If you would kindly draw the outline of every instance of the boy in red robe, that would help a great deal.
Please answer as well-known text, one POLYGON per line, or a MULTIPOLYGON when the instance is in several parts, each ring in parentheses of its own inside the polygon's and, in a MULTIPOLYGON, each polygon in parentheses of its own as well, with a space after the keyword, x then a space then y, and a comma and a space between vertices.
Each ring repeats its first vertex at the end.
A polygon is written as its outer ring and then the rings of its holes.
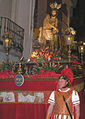
POLYGON ((68 87, 71 85, 71 84, 73 80, 73 73, 71 69, 70 68, 66 68, 62 70, 61 73, 61 74, 58 80, 58 89, 57 91, 53 91, 50 96, 48 102, 49 103, 50 103, 49 107, 47 112, 46 119, 50 119, 50 118, 54 107, 54 114, 53 119, 74 119, 75 116, 75 119, 79 119, 80 117, 80 101, 79 97, 78 92, 71 88, 68 87))

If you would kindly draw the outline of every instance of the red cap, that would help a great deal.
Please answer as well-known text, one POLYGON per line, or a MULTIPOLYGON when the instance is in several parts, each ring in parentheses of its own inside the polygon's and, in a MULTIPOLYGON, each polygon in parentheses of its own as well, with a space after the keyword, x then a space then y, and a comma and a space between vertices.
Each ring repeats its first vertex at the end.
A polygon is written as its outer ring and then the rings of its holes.
POLYGON ((61 75, 62 75, 66 76, 69 80, 69 84, 71 85, 73 81, 73 73, 71 69, 69 68, 65 68, 61 71, 61 75))

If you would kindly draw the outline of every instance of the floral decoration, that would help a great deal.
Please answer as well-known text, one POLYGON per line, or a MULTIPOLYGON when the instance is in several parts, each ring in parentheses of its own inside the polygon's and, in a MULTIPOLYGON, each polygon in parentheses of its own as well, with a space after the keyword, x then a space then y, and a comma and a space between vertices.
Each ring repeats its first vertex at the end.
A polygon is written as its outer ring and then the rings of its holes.
POLYGON ((50 69, 52 71, 57 71, 62 67, 59 63, 61 60, 62 62, 64 58, 65 59, 67 56, 66 51, 65 53, 63 49, 58 49, 60 50, 56 49, 58 48, 52 49, 48 47, 44 48, 46 49, 37 49, 32 52, 29 58, 30 58, 30 62, 42 63, 41 64, 43 65, 40 67, 34 67, 32 71, 32 74, 36 74, 40 72, 39 71, 44 69, 45 72, 49 70, 50 69))
POLYGON ((10 63, 6 62, 2 62, 1 64, 0 62, 0 79, 7 79, 10 78, 8 79, 13 78, 16 76, 16 72, 13 71, 14 63, 8 62, 10 63))
MULTIPOLYGON (((56 74, 59 74, 61 71, 66 65, 66 63, 64 66, 63 61, 64 63, 65 59, 67 59, 67 56, 66 51, 65 53, 63 49, 61 50, 60 48, 59 50, 55 49, 51 50, 53 49, 47 47, 44 49, 37 49, 31 53, 31 54, 28 59, 30 59, 27 61, 32 62, 36 62, 34 63, 38 65, 33 66, 33 67, 30 74, 27 74, 26 72, 23 74, 25 78, 35 78, 33 79, 38 78, 54 78, 52 77, 56 78, 56 74), (59 63, 62 62, 62 64, 59 63)), ((17 75, 18 71, 17 68, 19 67, 16 67, 16 64, 19 64, 15 62, 16 63, 10 62, 12 63, 8 62, 10 63, 4 62, 2 62, 0 65, 0 79, 8 79, 13 78, 17 75)), ((75 75, 77 75, 83 73, 82 70, 83 67, 85 70, 85 67, 80 64, 82 63, 80 63, 76 60, 72 62, 71 67, 75 75)))
POLYGON ((30 61, 37 62, 44 62, 48 61, 55 62, 60 61, 64 58, 68 56, 66 54, 63 50, 59 49, 59 51, 57 48, 52 50, 51 48, 47 47, 44 49, 37 49, 31 53, 30 57, 30 61))

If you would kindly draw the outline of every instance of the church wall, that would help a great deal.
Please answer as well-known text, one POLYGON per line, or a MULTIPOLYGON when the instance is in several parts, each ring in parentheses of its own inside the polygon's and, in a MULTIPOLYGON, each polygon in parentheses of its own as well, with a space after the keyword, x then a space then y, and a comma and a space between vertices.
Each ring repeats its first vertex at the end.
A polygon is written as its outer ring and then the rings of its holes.
POLYGON ((24 28, 25 31, 24 36, 24 41, 23 46, 24 48, 23 55, 25 58, 26 60, 30 54, 30 53, 32 50, 32 41, 34 36, 33 35, 33 19, 34 21, 33 17, 35 4, 35 0, 0 0, 0 16, 4 16, 8 18, 9 18, 17 24, 23 28, 24 28))
POLYGON ((11 15, 11 10, 12 4, 12 0, 0 0, 0 16, 7 17, 9 17, 10 19, 11 15))

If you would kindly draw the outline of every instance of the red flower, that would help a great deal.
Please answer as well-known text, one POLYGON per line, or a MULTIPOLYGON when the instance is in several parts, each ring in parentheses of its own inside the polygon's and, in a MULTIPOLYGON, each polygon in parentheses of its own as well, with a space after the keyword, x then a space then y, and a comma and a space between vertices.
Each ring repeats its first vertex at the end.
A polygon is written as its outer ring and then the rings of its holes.
POLYGON ((43 55, 44 54, 39 55, 42 57, 43 55))
POLYGON ((36 57, 39 59, 39 56, 36 57))
POLYGON ((42 52, 39 52, 40 57, 42 54, 42 52))
POLYGON ((13 74, 13 71, 10 71, 10 74, 13 74))
POLYGON ((45 58, 42 59, 45 60, 45 58))
POLYGON ((45 52, 45 56, 47 59, 47 54, 45 52))
POLYGON ((52 57, 52 55, 49 55, 49 57, 52 57))
POLYGON ((56 60, 56 57, 54 57, 54 60, 56 60))
POLYGON ((8 71, 8 69, 5 69, 4 72, 7 73, 8 71))
POLYGON ((33 60, 33 58, 30 59, 33 60))
POLYGON ((34 63, 36 60, 37 59, 34 59, 34 63))

